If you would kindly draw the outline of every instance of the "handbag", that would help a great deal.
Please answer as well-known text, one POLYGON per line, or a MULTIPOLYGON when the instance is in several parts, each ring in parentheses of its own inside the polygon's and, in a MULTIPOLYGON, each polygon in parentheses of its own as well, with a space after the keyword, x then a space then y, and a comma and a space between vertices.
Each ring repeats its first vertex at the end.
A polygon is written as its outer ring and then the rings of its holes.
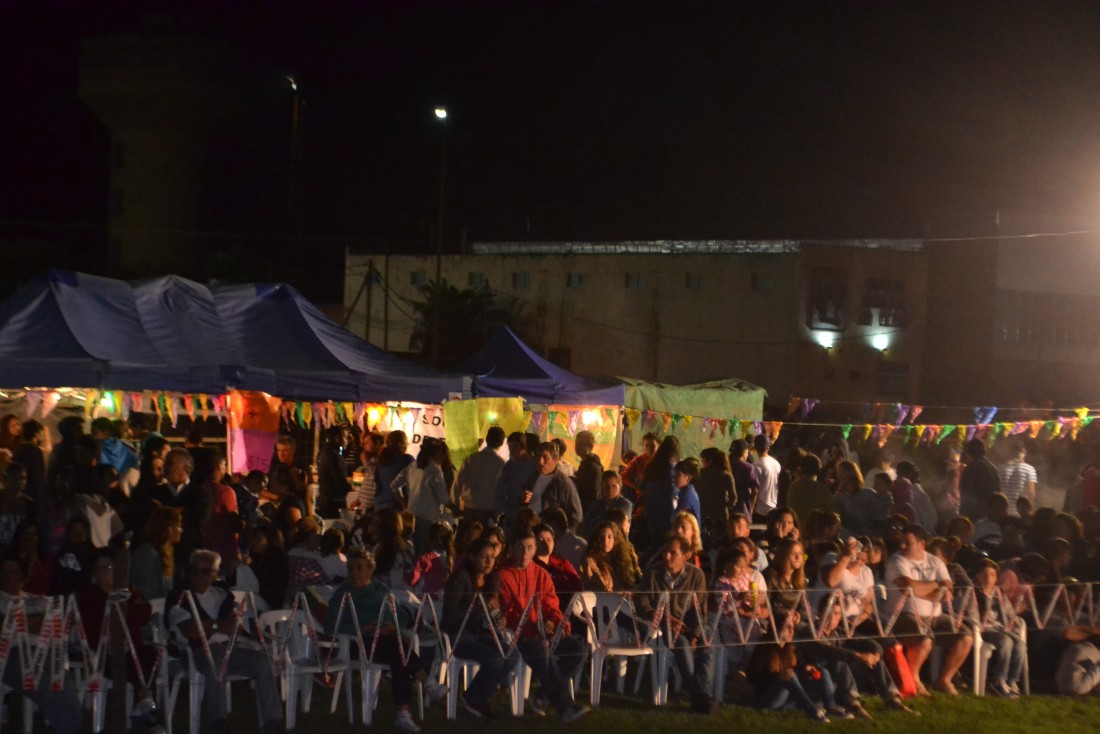
POLYGON ((903 700, 915 697, 917 693, 916 681, 910 669, 903 647, 899 642, 891 646, 884 646, 883 653, 883 659, 898 689, 899 694, 903 700))

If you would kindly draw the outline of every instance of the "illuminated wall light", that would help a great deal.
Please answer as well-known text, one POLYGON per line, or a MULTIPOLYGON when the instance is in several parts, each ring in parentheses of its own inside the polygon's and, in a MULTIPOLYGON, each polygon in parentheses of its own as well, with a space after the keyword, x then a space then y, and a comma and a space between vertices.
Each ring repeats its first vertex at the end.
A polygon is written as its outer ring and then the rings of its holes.
POLYGON ((825 331, 814 331, 814 340, 825 349, 831 349, 835 346, 836 336, 835 332, 825 331))
POLYGON ((880 351, 886 351, 890 345, 890 336, 887 334, 877 334, 872 336, 871 343, 874 348, 880 351))

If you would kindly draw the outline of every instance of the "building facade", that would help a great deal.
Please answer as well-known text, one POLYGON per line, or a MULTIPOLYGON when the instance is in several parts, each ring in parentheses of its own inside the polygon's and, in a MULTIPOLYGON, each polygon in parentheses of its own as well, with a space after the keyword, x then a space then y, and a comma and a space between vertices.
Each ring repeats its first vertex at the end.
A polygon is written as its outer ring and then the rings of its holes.
POLYGON ((471 254, 436 257, 348 255, 344 300, 350 328, 375 344, 392 351, 407 351, 414 323, 407 302, 419 300, 419 288, 435 278, 437 266, 444 280, 459 287, 488 287, 513 311, 516 330, 536 349, 561 366, 585 375, 622 375, 679 385, 735 376, 766 387, 772 404, 785 404, 791 394, 829 400, 919 402, 928 278, 924 243, 912 240, 864 240, 856 241, 684 241, 608 243, 474 243, 471 254))

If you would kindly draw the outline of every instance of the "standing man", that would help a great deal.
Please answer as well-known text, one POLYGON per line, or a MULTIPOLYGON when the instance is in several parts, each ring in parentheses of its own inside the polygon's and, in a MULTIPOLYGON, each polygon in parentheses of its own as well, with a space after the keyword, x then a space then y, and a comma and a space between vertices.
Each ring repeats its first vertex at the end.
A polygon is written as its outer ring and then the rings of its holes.
POLYGON ((649 432, 644 435, 642 439, 643 452, 634 458, 623 472, 623 481, 624 493, 637 509, 641 506, 644 495, 642 487, 645 471, 650 461, 656 453, 659 441, 655 433, 649 432))
POLYGON ((986 448, 982 440, 975 438, 966 443, 965 450, 965 467, 960 478, 961 514, 973 520, 979 517, 983 514, 991 495, 1001 491, 1001 480, 996 468, 986 457, 986 448))
POLYGON ((757 456, 757 460, 754 465, 757 470, 759 485, 758 499, 753 511, 753 522, 762 524, 766 522, 767 515, 778 506, 778 498, 779 480, 782 468, 778 460, 770 455, 770 442, 767 436, 762 433, 754 437, 754 450, 757 456))
POLYGON ((707 597, 705 576, 701 569, 686 562, 691 551, 691 543, 680 535, 669 538, 664 544, 663 564, 652 566, 640 582, 636 596, 638 613, 645 619, 653 619, 662 593, 668 592, 668 624, 661 622, 661 632, 669 632, 665 640, 673 656, 685 688, 690 695, 692 708, 695 712, 708 715, 716 712, 719 706, 709 693, 712 688, 714 670, 713 649, 705 640, 707 597))
POLYGON ((345 508, 350 487, 346 473, 346 467, 343 456, 346 445, 346 434, 341 426, 333 426, 325 430, 322 448, 317 457, 318 487, 318 496, 317 500, 318 514, 323 518, 337 520, 340 516, 340 510, 345 508))
POLYGON ((498 453, 505 440, 504 430, 498 426, 493 426, 487 431, 484 447, 466 459, 458 475, 456 491, 460 501, 464 517, 479 521, 486 525, 496 520, 500 500, 496 493, 499 478, 506 462, 498 453))
POLYGON ((540 513, 545 509, 559 507, 565 511, 569 527, 575 527, 583 520, 583 513, 576 487, 573 482, 558 466, 559 458, 557 446, 550 442, 540 444, 538 458, 538 471, 528 476, 523 485, 522 504, 540 513))
POLYGON ((212 504, 210 496, 201 485, 190 481, 194 466, 194 460, 189 450, 180 448, 171 450, 165 460, 165 483, 153 487, 150 492, 150 499, 163 506, 180 508, 183 514, 183 533, 175 551, 177 558, 188 558, 192 551, 202 547, 202 530, 212 514, 212 504))
POLYGON ((800 461, 801 476, 791 484, 788 493, 788 505, 795 513, 798 519, 800 527, 804 527, 811 511, 817 509, 834 513, 837 509, 834 496, 830 488, 818 480, 821 469, 821 461, 816 455, 807 453, 800 461))
POLYGON ((598 498, 603 473, 604 469, 600 457, 594 453, 595 437, 591 431, 583 430, 575 435, 575 451, 579 459, 579 465, 574 479, 581 502, 583 507, 587 507, 598 498))
POLYGON ((734 511, 747 517, 753 516, 760 489, 760 485, 757 468, 752 464, 748 462, 748 445, 745 440, 739 439, 732 442, 730 449, 730 456, 731 472, 734 478, 736 493, 734 511))
POLYGON ((505 513, 509 520, 514 520, 519 509, 523 504, 523 486, 529 476, 538 470, 537 460, 528 450, 527 436, 519 432, 514 432, 508 436, 507 443, 509 451, 509 458, 501 470, 495 494, 497 504, 496 508, 498 513, 505 513))
POLYGON ((1017 516, 1016 504, 1019 496, 1027 496, 1035 507, 1037 496, 1037 473, 1034 467, 1026 462, 1026 448, 1022 443, 1017 446, 1012 459, 1001 470, 1000 478, 1002 491, 1009 500, 1009 514, 1017 516))
POLYGON ((884 572, 889 594, 885 608, 891 611, 904 604, 892 632, 903 645, 912 675, 921 693, 928 693, 920 679, 920 672, 935 643, 945 648, 945 658, 933 687, 942 692, 957 696, 952 680, 965 661, 973 644, 972 632, 966 624, 961 624, 956 632, 950 616, 943 613, 944 600, 949 599, 953 588, 949 572, 943 561, 925 550, 929 535, 926 529, 915 523, 903 528, 900 550, 889 559, 884 572))

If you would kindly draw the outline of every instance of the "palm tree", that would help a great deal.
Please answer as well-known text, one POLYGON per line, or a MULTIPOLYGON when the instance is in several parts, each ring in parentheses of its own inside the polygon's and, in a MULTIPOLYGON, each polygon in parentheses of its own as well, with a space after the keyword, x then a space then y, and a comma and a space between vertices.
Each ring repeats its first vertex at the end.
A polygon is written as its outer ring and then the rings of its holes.
POLYGON ((445 281, 433 281, 419 287, 420 300, 408 300, 416 315, 416 322, 410 340, 410 350, 419 352, 436 367, 449 367, 459 364, 477 352, 500 326, 508 324, 516 309, 499 304, 494 294, 487 286, 460 289, 445 281), (437 350, 435 342, 437 335, 439 340, 437 350))

